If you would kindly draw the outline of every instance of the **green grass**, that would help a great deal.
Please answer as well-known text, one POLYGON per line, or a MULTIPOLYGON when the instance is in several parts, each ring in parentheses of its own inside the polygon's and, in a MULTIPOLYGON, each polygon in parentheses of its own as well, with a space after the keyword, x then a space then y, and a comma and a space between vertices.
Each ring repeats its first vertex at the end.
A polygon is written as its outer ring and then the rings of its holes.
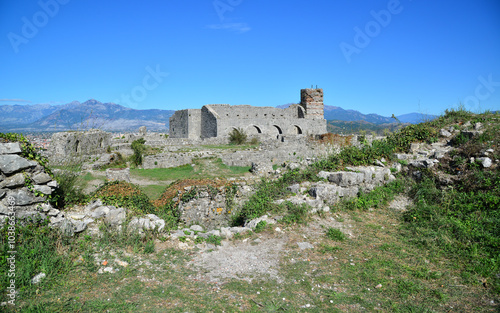
POLYGON ((343 232, 338 229, 330 227, 329 227, 326 233, 326 235, 330 240, 337 241, 343 241, 348 238, 347 237, 343 232))
POLYGON ((165 190, 166 186, 164 185, 148 185, 144 186, 139 186, 140 189, 147 195, 150 200, 155 200, 159 198, 165 190))
POLYGON ((194 170, 192 166, 188 164, 189 165, 185 165, 173 168, 144 169, 131 169, 130 172, 131 176, 150 179, 155 180, 164 180, 166 181, 182 179, 193 176, 195 174, 194 170))

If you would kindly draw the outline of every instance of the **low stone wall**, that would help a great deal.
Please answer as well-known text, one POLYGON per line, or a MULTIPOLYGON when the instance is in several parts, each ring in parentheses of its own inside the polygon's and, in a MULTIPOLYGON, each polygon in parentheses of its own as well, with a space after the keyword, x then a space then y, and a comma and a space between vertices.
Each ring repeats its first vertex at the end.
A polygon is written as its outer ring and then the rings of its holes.
POLYGON ((58 187, 58 183, 45 170, 38 162, 21 157, 21 148, 18 142, 12 143, 0 143, 0 223, 15 215, 15 219, 20 219, 38 216, 38 218, 46 218, 46 212, 52 208, 46 202, 46 196, 53 194, 58 187))

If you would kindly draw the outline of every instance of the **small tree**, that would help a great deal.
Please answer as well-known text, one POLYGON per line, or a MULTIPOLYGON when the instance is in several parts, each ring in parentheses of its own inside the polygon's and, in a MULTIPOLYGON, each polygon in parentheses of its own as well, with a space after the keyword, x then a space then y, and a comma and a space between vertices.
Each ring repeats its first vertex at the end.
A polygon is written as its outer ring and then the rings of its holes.
POLYGON ((230 143, 233 144, 239 145, 245 143, 247 139, 247 135, 242 128, 234 128, 229 134, 230 143))
POLYGON ((146 148, 144 144, 145 140, 143 138, 139 138, 141 139, 134 140, 131 145, 131 147, 134 152, 131 158, 132 163, 136 166, 141 165, 143 161, 143 154, 146 148))

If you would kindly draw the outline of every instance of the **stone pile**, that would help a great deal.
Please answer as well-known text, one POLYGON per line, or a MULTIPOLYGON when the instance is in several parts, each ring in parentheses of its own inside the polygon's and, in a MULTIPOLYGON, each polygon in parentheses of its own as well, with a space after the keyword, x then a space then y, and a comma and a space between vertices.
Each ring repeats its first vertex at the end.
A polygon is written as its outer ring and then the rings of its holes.
MULTIPOLYGON (((97 199, 82 207, 76 207, 69 211, 62 212, 54 208, 48 213, 50 221, 49 226, 59 228, 65 235, 70 236, 88 229, 91 234, 95 235, 99 234, 99 227, 100 221, 113 229, 120 231, 125 224, 127 215, 127 209, 103 204, 101 200, 97 199)), ((149 214, 142 217, 133 217, 127 227, 127 231, 133 232, 136 231, 141 234, 149 230, 156 230, 161 231, 165 226, 165 221, 153 214, 149 214)))

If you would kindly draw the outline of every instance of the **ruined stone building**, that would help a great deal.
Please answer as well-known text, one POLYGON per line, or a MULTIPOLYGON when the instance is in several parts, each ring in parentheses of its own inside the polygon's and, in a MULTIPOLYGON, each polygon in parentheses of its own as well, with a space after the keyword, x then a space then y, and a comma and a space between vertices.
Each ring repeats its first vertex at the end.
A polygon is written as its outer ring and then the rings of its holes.
POLYGON ((55 133, 52 135, 51 142, 48 151, 51 156, 55 158, 63 158, 86 155, 104 154, 111 143, 111 134, 100 130, 92 130, 81 132, 74 131, 55 133))
POLYGON ((248 105, 213 104, 204 106, 200 109, 188 109, 176 111, 170 119, 170 138, 178 138, 201 139, 217 137, 221 138, 226 137, 234 129, 241 128, 249 135, 275 136, 286 135, 298 135, 302 134, 313 135, 326 133, 326 121, 324 117, 323 89, 301 89, 301 104, 295 104, 285 109, 270 107, 256 107, 248 105))

